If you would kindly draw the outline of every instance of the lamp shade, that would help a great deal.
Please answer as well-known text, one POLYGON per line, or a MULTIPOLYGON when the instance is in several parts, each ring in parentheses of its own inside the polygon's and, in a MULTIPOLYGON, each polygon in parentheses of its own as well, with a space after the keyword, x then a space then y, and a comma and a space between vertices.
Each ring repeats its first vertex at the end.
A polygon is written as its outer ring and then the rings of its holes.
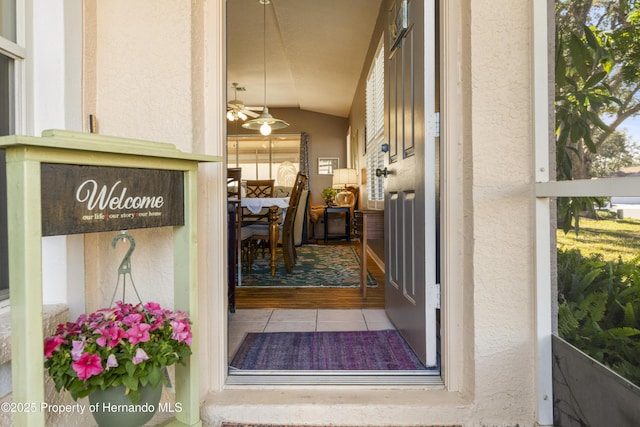
POLYGON ((333 179, 332 186, 335 188, 341 188, 358 185, 357 174, 357 170, 349 168, 340 168, 333 170, 333 179))

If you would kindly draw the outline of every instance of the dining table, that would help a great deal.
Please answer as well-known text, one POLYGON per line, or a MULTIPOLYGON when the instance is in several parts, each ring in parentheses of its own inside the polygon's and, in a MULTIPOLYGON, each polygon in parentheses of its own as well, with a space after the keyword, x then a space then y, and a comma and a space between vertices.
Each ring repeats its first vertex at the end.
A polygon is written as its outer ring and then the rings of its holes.
POLYGON ((289 205, 290 197, 262 197, 258 198, 242 197, 240 203, 242 207, 247 209, 254 214, 258 214, 264 209, 268 209, 268 230, 269 242, 270 264, 270 271, 272 276, 275 276, 277 265, 277 246, 279 234, 280 213, 284 216, 289 205))

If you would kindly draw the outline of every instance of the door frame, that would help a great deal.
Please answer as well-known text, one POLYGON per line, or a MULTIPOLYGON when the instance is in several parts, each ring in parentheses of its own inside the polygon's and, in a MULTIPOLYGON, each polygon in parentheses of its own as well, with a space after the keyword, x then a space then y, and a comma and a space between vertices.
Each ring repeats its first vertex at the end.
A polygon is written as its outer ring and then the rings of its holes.
MULTIPOLYGON (((441 219, 441 257, 442 287, 441 332, 442 336, 440 378, 448 391, 458 392, 464 389, 464 354, 473 350, 472 321, 467 314, 474 307, 464 291, 464 279, 471 273, 469 267, 461 262, 465 255, 464 236, 464 212, 458 207, 463 205, 463 168, 459 159, 464 158, 464 151, 462 134, 465 129, 460 111, 465 111, 462 82, 468 82, 465 67, 460 67, 460 49, 467 41, 462 38, 462 27, 469 25, 464 19, 462 0, 453 0, 440 3, 439 17, 441 24, 439 48, 440 52, 441 136, 441 219)), ((223 153, 226 141, 226 132, 223 103, 215 101, 226 99, 226 2, 205 2, 205 26, 209 42, 205 47, 205 69, 213 71, 204 78, 212 84, 205 84, 204 99, 213 100, 206 109, 210 125, 205 131, 207 141, 217 141, 214 152, 223 153)), ((226 296, 226 281, 221 273, 209 296, 208 324, 218 326, 205 340, 212 362, 209 372, 203 373, 209 377, 210 391, 223 391, 229 383, 227 335, 228 331, 226 296)), ((219 239, 215 248, 216 259, 225 257, 224 239, 219 239)), ((223 207, 211 201, 211 208, 219 210, 219 217, 224 219, 223 207)), ((226 265, 226 259, 215 264, 226 265)), ((221 228, 221 235, 227 232, 221 228)), ((222 178, 222 170, 217 173, 222 178)))

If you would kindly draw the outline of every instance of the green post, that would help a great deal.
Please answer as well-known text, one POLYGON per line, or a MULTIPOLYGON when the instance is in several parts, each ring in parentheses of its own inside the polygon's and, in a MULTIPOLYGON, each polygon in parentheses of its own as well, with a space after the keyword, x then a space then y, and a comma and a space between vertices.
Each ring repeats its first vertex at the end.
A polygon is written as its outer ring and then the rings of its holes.
POLYGON ((6 150, 7 172, 8 238, 11 318, 12 372, 13 401, 38 410, 32 411, 18 411, 13 414, 14 425, 19 427, 38 426, 45 426, 45 413, 39 410, 41 403, 45 402, 43 369, 42 290, 42 257, 40 191, 40 162, 28 158, 29 151, 27 147, 17 146, 6 150))

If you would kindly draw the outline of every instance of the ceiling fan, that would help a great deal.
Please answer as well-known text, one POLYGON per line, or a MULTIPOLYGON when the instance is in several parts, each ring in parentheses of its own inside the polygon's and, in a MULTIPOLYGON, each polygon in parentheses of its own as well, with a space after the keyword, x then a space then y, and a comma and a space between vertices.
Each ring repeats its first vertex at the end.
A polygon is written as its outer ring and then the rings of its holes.
POLYGON ((263 107, 249 107, 245 106, 243 102, 237 99, 237 91, 245 91, 246 89, 242 87, 237 83, 231 83, 235 94, 233 100, 228 101, 227 118, 230 121, 235 121, 239 119, 246 120, 248 116, 255 118, 259 116, 259 114, 251 110, 256 110, 261 111, 263 107))

